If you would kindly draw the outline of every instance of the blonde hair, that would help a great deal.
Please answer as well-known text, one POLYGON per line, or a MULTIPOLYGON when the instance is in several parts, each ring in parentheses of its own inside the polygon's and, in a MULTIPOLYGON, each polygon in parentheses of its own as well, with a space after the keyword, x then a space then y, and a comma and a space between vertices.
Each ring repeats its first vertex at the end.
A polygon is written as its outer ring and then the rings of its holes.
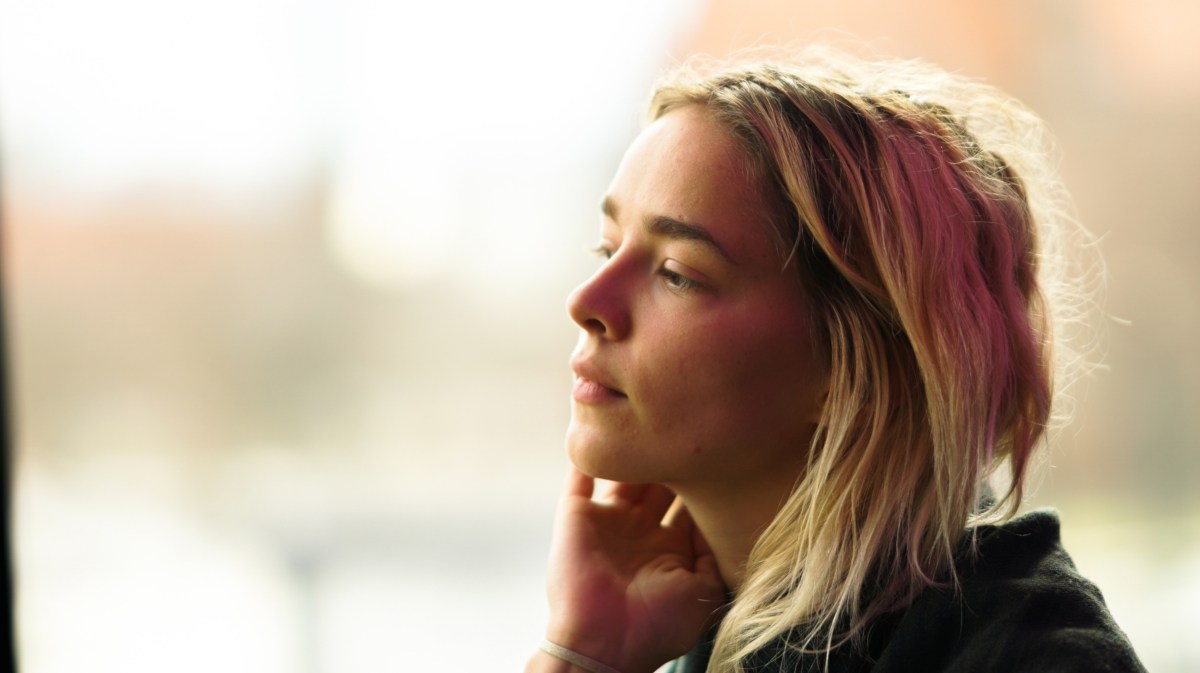
POLYGON ((912 62, 863 62, 825 51, 810 51, 781 63, 681 67, 658 85, 650 107, 651 119, 687 105, 703 105, 740 143, 770 194, 777 216, 770 229, 813 301, 813 327, 828 367, 828 395, 802 477, 751 553, 742 584, 718 631, 710 672, 743 671, 746 658, 781 636, 802 652, 825 652, 860 640, 874 618, 908 605, 929 585, 957 586, 955 559, 965 529, 1011 517, 1020 505, 1030 459, 1050 420, 1055 381, 1067 371, 1053 362, 1078 362, 1060 331, 1077 318, 1072 304, 1049 301, 1064 289, 1058 234, 1076 229, 1061 186, 1050 165, 1045 129, 1035 114, 991 88, 912 62), (1006 466, 1010 476, 995 500, 987 497, 985 481, 1006 466))

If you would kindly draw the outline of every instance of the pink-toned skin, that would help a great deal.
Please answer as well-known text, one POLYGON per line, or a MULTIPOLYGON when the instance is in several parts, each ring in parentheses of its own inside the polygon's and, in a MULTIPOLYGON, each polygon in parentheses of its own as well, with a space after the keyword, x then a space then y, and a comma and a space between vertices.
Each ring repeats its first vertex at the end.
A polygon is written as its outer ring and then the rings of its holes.
MULTIPOLYGON (((812 341, 807 303, 794 270, 786 270, 771 244, 762 194, 737 145, 700 107, 684 107, 649 125, 628 151, 606 196, 601 249, 607 261, 569 297, 568 311, 582 331, 570 365, 575 375, 567 449, 573 463, 558 512, 548 583, 551 618, 546 638, 627 673, 647 673, 694 646, 723 604, 727 586, 735 587, 756 534, 772 519, 800 473, 822 401, 824 379, 812 341), (611 490, 595 493, 594 477, 615 481, 611 490)), ((567 664, 539 651, 530 661, 526 672, 575 670, 567 664)))

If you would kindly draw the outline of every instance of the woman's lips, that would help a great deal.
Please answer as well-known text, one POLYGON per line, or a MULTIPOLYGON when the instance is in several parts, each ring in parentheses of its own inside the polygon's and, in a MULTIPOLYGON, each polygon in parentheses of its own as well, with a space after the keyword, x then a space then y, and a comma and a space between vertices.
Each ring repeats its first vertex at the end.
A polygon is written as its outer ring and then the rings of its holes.
POLYGON ((598 366, 591 358, 580 357, 572 360, 571 368, 576 377, 572 394, 574 400, 586 404, 602 404, 627 399, 627 395, 612 385, 612 380, 602 367, 598 366))
POLYGON ((627 396, 615 390, 602 385, 584 376, 577 376, 575 381, 572 393, 573 399, 583 404, 601 404, 626 399, 627 396))

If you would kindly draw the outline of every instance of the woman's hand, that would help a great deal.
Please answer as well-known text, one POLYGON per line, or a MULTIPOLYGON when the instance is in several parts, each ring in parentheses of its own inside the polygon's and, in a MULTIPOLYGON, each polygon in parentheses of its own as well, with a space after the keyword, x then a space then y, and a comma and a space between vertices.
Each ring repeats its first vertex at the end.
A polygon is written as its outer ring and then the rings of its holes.
POLYGON ((559 508, 549 567, 548 588, 551 620, 546 637, 551 641, 612 666, 625 673, 648 672, 688 651, 702 636, 724 604, 725 590, 712 553, 684 507, 672 491, 661 485, 615 484, 611 491, 594 500, 594 480, 571 468, 559 508))

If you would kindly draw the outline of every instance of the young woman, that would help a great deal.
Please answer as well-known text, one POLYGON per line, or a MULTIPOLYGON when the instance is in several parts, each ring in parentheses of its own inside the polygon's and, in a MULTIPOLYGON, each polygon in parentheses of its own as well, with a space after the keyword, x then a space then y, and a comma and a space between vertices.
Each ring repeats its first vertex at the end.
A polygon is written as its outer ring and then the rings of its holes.
POLYGON ((1015 518, 1030 457, 1049 423, 1059 363, 1077 361, 1060 336, 1064 313, 1053 235, 1069 223, 1055 178, 1042 166, 1040 124, 1032 114, 989 88, 922 67, 807 57, 780 64, 761 63, 677 72, 655 90, 647 127, 629 148, 603 201, 599 270, 569 297, 568 311, 582 332, 570 364, 576 376, 567 445, 573 465, 560 508, 549 574, 550 625, 527 670, 648 673, 668 662, 677 673, 765 671, 1141 671, 1141 665, 1107 611, 1097 589, 1078 575, 1060 545, 1055 514, 1046 510, 1015 518), (1008 477, 994 498, 988 483, 1002 467, 1008 477), (593 491, 596 477, 614 482, 600 494, 593 491))

